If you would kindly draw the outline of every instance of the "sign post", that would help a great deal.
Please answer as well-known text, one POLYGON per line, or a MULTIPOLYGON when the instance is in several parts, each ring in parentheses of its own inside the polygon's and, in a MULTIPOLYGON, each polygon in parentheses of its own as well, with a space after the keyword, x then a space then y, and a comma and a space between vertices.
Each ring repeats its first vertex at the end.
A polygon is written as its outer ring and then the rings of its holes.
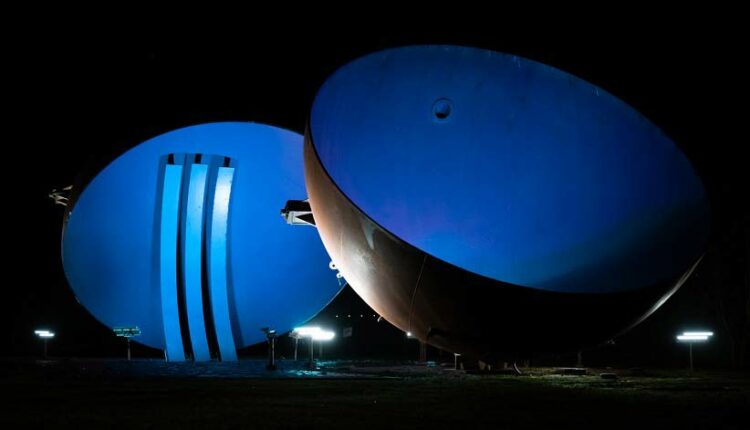
POLYGON ((139 336, 141 333, 140 329, 136 326, 134 327, 117 327, 113 328, 113 332, 119 337, 123 337, 126 338, 127 344, 127 360, 130 361, 131 359, 131 338, 135 336, 139 336))

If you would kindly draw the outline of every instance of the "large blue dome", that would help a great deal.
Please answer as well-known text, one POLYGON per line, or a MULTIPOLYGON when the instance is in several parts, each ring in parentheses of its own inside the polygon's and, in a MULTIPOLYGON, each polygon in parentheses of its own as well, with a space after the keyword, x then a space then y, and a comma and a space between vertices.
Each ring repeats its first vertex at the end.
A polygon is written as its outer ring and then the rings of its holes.
POLYGON ((558 292, 611 292, 628 290, 675 276, 700 255, 708 233, 706 196, 702 185, 685 156, 661 130, 625 103, 600 88, 554 68, 515 56, 477 49, 451 46, 415 46, 388 50, 361 58, 339 69, 320 89, 311 112, 310 129, 321 164, 342 192, 378 225, 432 256, 475 273, 512 284, 558 292))
POLYGON ((704 187, 684 154, 659 128, 627 104, 598 87, 555 68, 513 55, 456 46, 410 46, 373 53, 341 67, 321 87, 311 110, 305 144, 305 172, 310 204, 323 242, 343 276, 367 303, 398 327, 441 348, 459 352, 487 353, 572 349, 605 341, 638 323, 660 306, 684 281, 700 259, 709 234, 709 209, 704 187))
POLYGON ((63 237, 63 260, 66 276, 79 301, 100 321, 109 326, 138 326, 143 334, 135 339, 152 347, 165 349, 170 359, 183 359, 186 354, 205 360, 219 351, 222 359, 232 359, 235 349, 265 340, 261 327, 271 327, 283 332, 307 320, 325 306, 341 289, 334 274, 328 267, 329 259, 313 228, 288 226, 279 214, 287 200, 306 198, 302 165, 302 136, 273 126, 250 123, 214 123, 178 129, 149 140, 118 157, 87 185, 70 211, 63 237))

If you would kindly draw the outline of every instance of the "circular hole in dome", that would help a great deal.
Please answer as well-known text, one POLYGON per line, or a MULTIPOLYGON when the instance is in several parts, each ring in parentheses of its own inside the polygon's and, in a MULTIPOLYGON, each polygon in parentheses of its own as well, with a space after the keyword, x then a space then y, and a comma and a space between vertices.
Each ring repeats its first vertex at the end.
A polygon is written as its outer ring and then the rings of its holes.
POLYGON ((436 101, 433 105, 433 109, 432 110, 435 121, 441 122, 446 121, 452 113, 452 104, 449 100, 445 98, 441 98, 436 101))

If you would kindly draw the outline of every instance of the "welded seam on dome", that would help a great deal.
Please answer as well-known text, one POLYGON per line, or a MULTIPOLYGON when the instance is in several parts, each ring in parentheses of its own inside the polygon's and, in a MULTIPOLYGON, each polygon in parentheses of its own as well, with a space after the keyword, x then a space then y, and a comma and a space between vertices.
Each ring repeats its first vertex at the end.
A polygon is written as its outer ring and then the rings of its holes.
POLYGON ((428 254, 425 253, 423 259, 417 279, 413 290, 411 296, 408 317, 408 332, 412 332, 412 327, 411 325, 413 308, 415 299, 417 292, 421 279, 426 260, 428 254))

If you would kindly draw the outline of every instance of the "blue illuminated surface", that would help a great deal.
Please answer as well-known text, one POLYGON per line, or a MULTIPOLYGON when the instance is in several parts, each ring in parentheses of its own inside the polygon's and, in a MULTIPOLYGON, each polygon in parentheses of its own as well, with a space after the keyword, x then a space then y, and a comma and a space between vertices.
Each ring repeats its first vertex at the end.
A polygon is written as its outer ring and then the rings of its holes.
POLYGON ((234 172, 233 168, 222 167, 218 169, 211 222, 209 254, 208 258, 210 295, 214 324, 216 328, 217 341, 221 354, 222 359, 229 360, 236 360, 236 346, 231 335, 232 331, 227 284, 227 228, 229 213, 229 206, 234 172))
POLYGON ((170 361, 181 361, 185 359, 184 351, 181 339, 177 297, 177 256, 179 221, 179 199, 181 191, 181 184, 183 169, 182 165, 166 165, 163 183, 160 231, 160 248, 159 246, 161 304, 166 356, 170 361))
POLYGON ((708 234, 708 209, 704 188, 687 159, 665 134, 631 107, 598 87, 552 67, 514 56, 479 49, 443 46, 425 46, 392 49, 361 58, 339 69, 321 88, 312 108, 310 126, 313 142, 324 168, 344 194, 379 225, 412 245, 440 259, 479 274, 518 285, 559 292, 616 292, 644 287, 677 276, 700 256, 708 234))
MULTIPOLYGON (((170 289, 175 275, 161 270, 162 265, 174 267, 160 252, 161 247, 176 249, 177 222, 173 208, 183 203, 162 195, 161 189, 174 189, 180 185, 181 167, 165 165, 165 157, 170 154, 219 154, 232 160, 233 174, 226 226, 226 239, 219 230, 211 249, 209 283, 218 288, 221 267, 212 267, 211 263, 223 259, 216 252, 226 240, 226 273, 227 305, 235 346, 242 347, 266 340, 259 328, 268 326, 282 332, 304 323, 326 305, 340 289, 334 273, 328 267, 329 259, 314 228, 287 225, 279 214, 288 199, 306 199, 302 161, 302 137, 295 133, 265 125, 249 123, 214 123, 180 129, 151 139, 123 154, 103 170, 84 189, 69 216, 63 239, 63 264, 67 278, 78 299, 95 317, 108 326, 138 326, 142 332, 137 341, 158 348, 165 348, 165 331, 177 342, 172 312, 177 303, 162 301, 162 285, 170 289)), ((227 324, 226 315, 213 315, 217 328, 224 330, 227 324)), ((219 303, 212 303, 212 311, 217 314, 219 303)))
POLYGON ((185 286, 185 297, 187 312, 187 320, 193 353, 196 360, 207 360, 211 359, 206 334, 206 327, 203 309, 202 289, 203 227, 206 188, 208 177, 208 166, 203 164, 193 164, 190 166, 188 195, 185 212, 186 216, 184 240, 183 245, 183 262, 182 267, 185 286))

